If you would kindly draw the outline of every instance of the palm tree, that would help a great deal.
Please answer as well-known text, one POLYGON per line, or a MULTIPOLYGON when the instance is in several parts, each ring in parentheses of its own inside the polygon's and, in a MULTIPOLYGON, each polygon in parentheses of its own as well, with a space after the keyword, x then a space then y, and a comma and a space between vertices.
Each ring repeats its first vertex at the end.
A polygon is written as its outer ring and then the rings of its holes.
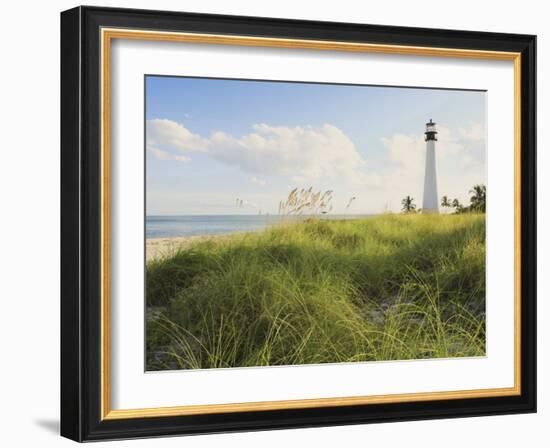
POLYGON ((445 208, 450 207, 451 207, 451 203, 448 197, 449 196, 444 195, 441 200, 441 206, 445 208))
POLYGON ((471 202, 470 208, 474 211, 485 213, 486 207, 486 186, 482 184, 477 184, 468 192, 472 195, 470 198, 470 204, 471 202))
POLYGON ((402 207, 402 211, 405 213, 410 213, 415 211, 416 207, 416 206, 413 201, 415 200, 408 195, 401 201, 402 207))
POLYGON ((463 206, 457 198, 456 198, 452 201, 451 205, 454 209, 455 208, 456 213, 460 213, 464 211, 464 207, 463 206))

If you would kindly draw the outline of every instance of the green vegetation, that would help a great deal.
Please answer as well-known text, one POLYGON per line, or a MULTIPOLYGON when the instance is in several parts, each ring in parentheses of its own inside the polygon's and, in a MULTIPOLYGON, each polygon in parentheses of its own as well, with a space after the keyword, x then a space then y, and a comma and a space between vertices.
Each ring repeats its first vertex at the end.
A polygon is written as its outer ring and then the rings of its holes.
POLYGON ((402 212, 407 213, 415 213, 416 211, 416 206, 414 203, 414 198, 413 198, 408 195, 401 201, 402 207, 402 212))
POLYGON ((465 206, 456 198, 451 201, 449 199, 446 195, 442 197, 440 206, 444 208, 454 208, 456 214, 467 213, 485 213, 486 209, 486 186, 482 184, 475 184, 469 192, 470 196, 470 206, 465 206))
POLYGON ((426 215, 418 214, 388 215, 362 220, 334 221, 313 219, 276 226, 259 233, 239 234, 228 238, 199 242, 166 258, 149 262, 147 266, 146 287, 148 312, 147 335, 147 370, 213 368, 473 356, 485 355, 485 215, 470 213, 456 215, 426 215))

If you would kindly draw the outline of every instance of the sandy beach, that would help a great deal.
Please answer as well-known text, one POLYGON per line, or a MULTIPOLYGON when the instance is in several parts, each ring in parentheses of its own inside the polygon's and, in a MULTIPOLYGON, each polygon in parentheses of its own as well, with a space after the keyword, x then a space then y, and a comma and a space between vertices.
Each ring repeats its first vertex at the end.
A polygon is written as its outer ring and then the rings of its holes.
POLYGON ((226 234, 222 234, 220 235, 200 235, 184 237, 168 237, 150 238, 146 239, 146 261, 148 261, 169 256, 179 249, 184 249, 188 247, 193 243, 207 240, 223 238, 229 236, 226 234))

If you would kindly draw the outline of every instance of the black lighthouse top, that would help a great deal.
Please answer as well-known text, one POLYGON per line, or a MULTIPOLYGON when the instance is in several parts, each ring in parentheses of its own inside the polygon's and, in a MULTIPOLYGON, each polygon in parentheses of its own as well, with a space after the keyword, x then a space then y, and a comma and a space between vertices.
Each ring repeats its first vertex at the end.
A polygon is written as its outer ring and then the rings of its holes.
POLYGON ((425 137, 425 141, 434 140, 432 141, 437 141, 437 137, 436 136, 437 132, 436 127, 436 123, 431 120, 433 119, 430 119, 430 120, 426 125, 425 137))

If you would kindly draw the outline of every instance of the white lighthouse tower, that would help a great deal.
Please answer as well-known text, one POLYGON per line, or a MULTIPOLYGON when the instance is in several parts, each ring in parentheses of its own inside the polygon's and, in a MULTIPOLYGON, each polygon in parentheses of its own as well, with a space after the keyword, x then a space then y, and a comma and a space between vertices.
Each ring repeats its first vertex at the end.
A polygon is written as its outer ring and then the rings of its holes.
POLYGON ((439 208, 437 186, 436 161, 435 158, 435 143, 437 140, 436 134, 437 136, 436 124, 431 119, 426 125, 425 137, 426 145, 426 154, 425 173, 423 199, 422 212, 427 213, 439 213, 439 208))

